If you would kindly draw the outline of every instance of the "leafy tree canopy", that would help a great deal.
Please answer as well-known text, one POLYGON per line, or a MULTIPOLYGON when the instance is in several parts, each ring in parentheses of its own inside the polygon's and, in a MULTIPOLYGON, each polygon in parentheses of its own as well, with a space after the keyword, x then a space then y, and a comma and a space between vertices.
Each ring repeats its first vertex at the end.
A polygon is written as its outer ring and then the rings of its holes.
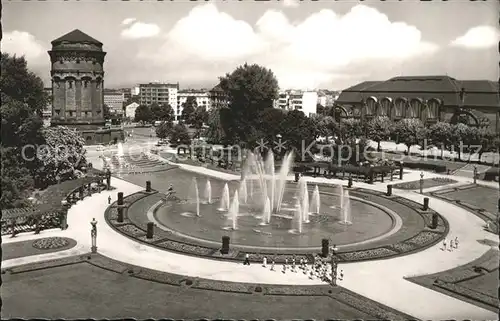
POLYGON ((164 121, 156 129, 156 134, 158 138, 162 139, 166 139, 171 134, 173 127, 173 123, 164 121))
POLYGON ((170 141, 173 143, 178 144, 187 145, 191 144, 191 138, 187 128, 184 124, 180 123, 175 125, 171 131, 170 136, 170 141))
POLYGON ((183 103, 182 118, 187 124, 191 124, 193 123, 193 119, 192 118, 198 106, 197 107, 196 97, 192 96, 188 96, 185 103, 183 103))
POLYGON ((140 122, 151 123, 153 120, 153 114, 150 108, 146 105, 141 105, 137 107, 135 111, 135 120, 136 122, 140 122))

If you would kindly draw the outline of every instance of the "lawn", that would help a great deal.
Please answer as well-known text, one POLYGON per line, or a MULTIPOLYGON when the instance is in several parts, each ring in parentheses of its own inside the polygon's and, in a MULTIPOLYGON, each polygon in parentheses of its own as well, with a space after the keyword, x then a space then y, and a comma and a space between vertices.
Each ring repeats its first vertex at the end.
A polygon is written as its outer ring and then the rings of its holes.
MULTIPOLYGON (((423 182, 423 187, 424 189, 456 183, 457 181, 454 180, 450 178, 444 177, 445 178, 438 177, 434 177, 436 178, 424 179, 423 182)), ((420 188, 420 180, 416 180, 418 181, 413 181, 395 184, 393 186, 394 188, 406 190, 415 190, 420 188)))
MULTIPOLYGON (((2 261, 12 259, 28 256, 35 255, 43 254, 60 251, 66 250, 76 246, 76 241, 72 239, 66 238, 59 238, 67 241, 67 245, 60 247, 55 247, 56 244, 54 244, 54 248, 38 249, 33 246, 33 240, 25 241, 3 244, 1 245, 2 251, 2 261)), ((53 240, 53 238, 46 238, 44 239, 38 239, 41 240, 53 240)))
POLYGON ((474 187, 462 190, 457 190, 449 193, 439 194, 449 198, 462 201, 473 205, 479 208, 482 208, 493 214, 497 212, 497 205, 499 194, 498 190, 493 188, 479 186, 474 187))
POLYGON ((159 318, 192 319, 204 318, 265 319, 323 319, 330 318, 353 319, 370 319, 374 317, 325 296, 290 296, 232 293, 195 289, 164 284, 140 279, 102 269, 86 263, 79 263, 71 265, 62 266, 16 274, 4 274, 2 290, 3 309, 2 318, 66 318, 70 319, 83 318, 109 319, 128 318, 159 318))

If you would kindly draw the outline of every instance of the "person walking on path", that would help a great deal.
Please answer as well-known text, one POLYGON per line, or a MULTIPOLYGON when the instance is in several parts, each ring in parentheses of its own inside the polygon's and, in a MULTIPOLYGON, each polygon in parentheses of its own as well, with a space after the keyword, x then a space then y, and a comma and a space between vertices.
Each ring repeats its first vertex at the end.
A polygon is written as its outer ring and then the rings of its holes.
POLYGON ((458 242, 458 237, 455 237, 455 248, 458 249, 459 241, 458 242))
POLYGON ((267 265, 267 259, 265 256, 263 259, 263 265, 261 265, 265 268, 267 265))
POLYGON ((275 271, 275 262, 276 261, 272 260, 271 265, 271 269, 269 270, 274 271, 275 271))
POLYGON ((454 245, 454 240, 452 239, 450 240, 450 244, 448 250, 449 251, 453 251, 454 245))
POLYGON ((447 241, 446 243, 446 239, 447 238, 443 239, 443 246, 442 250, 445 251, 446 249, 447 241))
POLYGON ((111 196, 108 196, 108 205, 111 204, 111 196))
POLYGON ((245 256, 244 266, 245 265, 250 265, 249 256, 248 252, 245 256))

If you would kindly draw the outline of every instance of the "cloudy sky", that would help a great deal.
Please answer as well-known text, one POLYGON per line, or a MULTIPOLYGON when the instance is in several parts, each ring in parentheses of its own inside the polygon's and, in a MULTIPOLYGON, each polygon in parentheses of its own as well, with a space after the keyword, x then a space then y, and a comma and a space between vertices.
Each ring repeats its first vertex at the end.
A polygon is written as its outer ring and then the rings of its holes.
POLYGON ((245 1, 229 1, 193 2, 185 0, 157 2, 152 0, 123 2, 117 0, 69 2, 56 0, 42 2, 9 1, 3 3, 2 25, 3 29, 2 51, 25 55, 31 68, 49 84, 50 70, 49 57, 50 41, 75 29, 79 29, 104 43, 104 49, 107 53, 105 64, 106 86, 111 88, 151 81, 180 82, 181 88, 211 87, 217 83, 217 78, 244 62, 261 64, 275 71, 281 88, 318 88, 341 89, 365 80, 381 80, 400 75, 449 75, 458 79, 498 79, 498 1, 481 2, 455 1, 442 2, 394 1, 303 1, 292 0, 263 2, 245 1))

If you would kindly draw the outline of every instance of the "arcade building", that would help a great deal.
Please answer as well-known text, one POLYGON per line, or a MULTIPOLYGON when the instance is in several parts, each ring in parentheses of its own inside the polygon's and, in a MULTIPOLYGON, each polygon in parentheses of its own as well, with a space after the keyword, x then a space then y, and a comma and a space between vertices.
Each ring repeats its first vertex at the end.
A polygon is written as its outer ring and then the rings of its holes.
POLYGON ((66 126, 78 130, 82 135, 87 145, 113 142, 117 142, 124 139, 124 134, 122 129, 105 127, 105 121, 103 112, 104 96, 104 58, 106 54, 102 48, 103 44, 79 30, 75 29, 69 33, 52 41, 52 50, 48 51, 51 61, 52 99, 52 113, 51 126, 66 126))
POLYGON ((427 126, 439 121, 444 121, 452 123, 462 122, 472 126, 477 126, 493 133, 500 133, 500 109, 499 86, 498 82, 483 80, 457 80, 448 76, 407 76, 391 78, 385 81, 367 81, 343 90, 336 102, 336 118, 357 118, 364 122, 376 116, 387 116, 396 121, 405 118, 420 118, 427 126))

